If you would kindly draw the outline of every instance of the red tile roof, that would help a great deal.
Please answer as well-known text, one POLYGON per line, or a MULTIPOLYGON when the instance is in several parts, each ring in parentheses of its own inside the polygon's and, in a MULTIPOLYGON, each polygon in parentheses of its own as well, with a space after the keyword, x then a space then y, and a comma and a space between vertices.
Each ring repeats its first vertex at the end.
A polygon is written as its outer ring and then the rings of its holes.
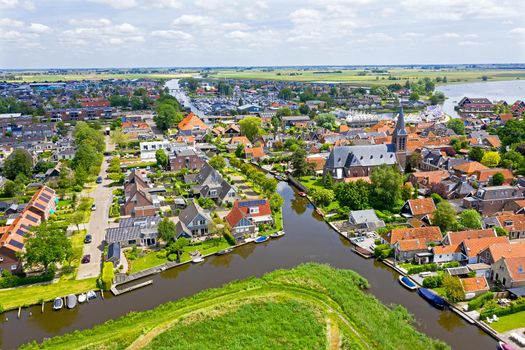
POLYGON ((464 278, 460 279, 463 289, 465 293, 481 291, 488 291, 489 287, 487 281, 485 277, 467 277, 469 278, 464 278))
POLYGON ((394 229, 389 233, 387 234, 386 239, 390 244, 394 244, 400 241, 407 240, 422 239, 426 243, 438 241, 442 239, 440 228, 436 226, 428 226, 430 227, 406 228, 398 228, 394 229))
POLYGON ((209 128, 208 127, 199 117, 194 114, 190 112, 178 125, 179 130, 192 130, 197 129, 202 130, 206 130, 209 128))
POLYGON ((434 213, 432 212, 437 209, 432 198, 421 198, 419 199, 415 199, 407 200, 413 215, 422 215, 434 213))

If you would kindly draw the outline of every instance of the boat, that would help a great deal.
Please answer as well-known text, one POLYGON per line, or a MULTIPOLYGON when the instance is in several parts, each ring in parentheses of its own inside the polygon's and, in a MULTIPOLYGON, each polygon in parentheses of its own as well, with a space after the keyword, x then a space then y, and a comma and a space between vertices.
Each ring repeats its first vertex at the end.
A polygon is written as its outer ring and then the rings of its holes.
POLYGON ((87 294, 85 293, 81 293, 83 294, 79 294, 78 297, 78 302, 81 303, 85 302, 87 299, 87 294))
POLYGON ((399 276, 399 283, 409 290, 413 290, 417 289, 417 286, 409 277, 405 276, 399 276))
POLYGON ((199 256, 192 259, 193 264, 194 263, 200 263, 204 261, 204 258, 201 256, 199 256))
POLYGON ((96 299, 97 297, 96 292, 92 290, 88 292, 87 293, 87 300, 89 300, 96 299))
POLYGON ((60 310, 63 306, 64 303, 63 302, 62 298, 58 297, 54 300, 53 305, 53 309, 56 310, 60 310))
POLYGON ((308 195, 304 192, 299 192, 298 195, 302 197, 306 197, 308 195))
POLYGON ((444 309, 447 305, 447 302, 442 298, 428 289, 424 288, 419 288, 418 290, 418 294, 427 301, 434 306, 440 309, 444 309))
POLYGON ((233 248, 227 248, 222 250, 221 249, 218 253, 217 251, 217 255, 224 255, 228 254, 233 251, 233 248))
POLYGON ((324 213, 320 210, 322 209, 316 208, 315 210, 317 214, 321 216, 322 217, 324 217, 324 213))
POLYGON ((261 237, 257 237, 254 242, 257 243, 261 243, 265 242, 270 238, 267 236, 259 236, 261 237))
POLYGON ((71 309, 75 307, 77 303, 77 298, 75 294, 69 294, 66 298, 66 302, 67 308, 71 309))
POLYGON ((277 238, 281 237, 285 235, 285 232, 283 231, 279 231, 275 232, 271 234, 270 235, 271 238, 277 238))
POLYGON ((502 341, 499 341, 498 344, 498 348, 502 350, 515 350, 515 347, 502 341))

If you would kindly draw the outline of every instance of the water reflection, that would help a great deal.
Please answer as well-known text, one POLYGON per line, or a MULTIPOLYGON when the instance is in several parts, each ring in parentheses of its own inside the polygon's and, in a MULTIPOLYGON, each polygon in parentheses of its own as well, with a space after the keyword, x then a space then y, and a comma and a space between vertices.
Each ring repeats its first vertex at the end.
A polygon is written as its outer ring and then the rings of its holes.
POLYGON ((453 312, 449 310, 448 310, 441 312, 439 317, 438 322, 443 328, 450 332, 458 328, 465 328, 465 322, 460 318, 453 312))

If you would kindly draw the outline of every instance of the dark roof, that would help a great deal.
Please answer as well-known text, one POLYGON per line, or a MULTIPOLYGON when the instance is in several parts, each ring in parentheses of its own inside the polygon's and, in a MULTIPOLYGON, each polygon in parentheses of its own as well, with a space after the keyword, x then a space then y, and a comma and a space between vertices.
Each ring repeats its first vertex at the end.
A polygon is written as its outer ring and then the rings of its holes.
POLYGON ((396 125, 394 132, 394 135, 407 135, 407 130, 406 132, 405 125, 404 114, 402 105, 401 104, 396 125))
POLYGON ((116 259, 118 261, 120 258, 120 252, 121 250, 120 243, 116 242, 115 243, 111 243, 108 247, 107 258, 108 260, 112 259, 116 259))
POLYGON ((189 204, 189 205, 180 212, 179 217, 179 221, 186 225, 190 224, 193 219, 199 214, 210 221, 211 221, 211 219, 207 213, 195 202, 194 201, 190 203, 189 204))
POLYGON ((111 228, 107 229, 106 234, 106 241, 109 243, 120 242, 139 239, 141 234, 141 228, 138 226, 133 226, 129 227, 125 227, 111 228))

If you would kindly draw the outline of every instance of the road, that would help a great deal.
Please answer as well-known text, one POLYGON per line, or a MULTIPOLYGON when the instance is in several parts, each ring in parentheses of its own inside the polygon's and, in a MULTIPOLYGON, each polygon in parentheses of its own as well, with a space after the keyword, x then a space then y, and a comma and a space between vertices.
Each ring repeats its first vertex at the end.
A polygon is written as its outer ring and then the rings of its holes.
MULTIPOLYGON (((99 276, 103 257, 105 233, 109 225, 109 211, 111 203, 112 190, 109 186, 111 181, 106 178, 106 170, 108 166, 107 156, 104 157, 99 175, 103 178, 102 184, 98 184, 95 190, 88 195, 93 198, 96 206, 96 210, 92 212, 89 223, 86 225, 88 233, 92 235, 92 242, 84 245, 83 256, 87 254, 91 254, 91 259, 90 263, 84 264, 80 264, 77 275, 77 279, 85 279, 99 276)), ((108 151, 112 150, 109 140, 109 136, 106 136, 106 148, 108 151)))

